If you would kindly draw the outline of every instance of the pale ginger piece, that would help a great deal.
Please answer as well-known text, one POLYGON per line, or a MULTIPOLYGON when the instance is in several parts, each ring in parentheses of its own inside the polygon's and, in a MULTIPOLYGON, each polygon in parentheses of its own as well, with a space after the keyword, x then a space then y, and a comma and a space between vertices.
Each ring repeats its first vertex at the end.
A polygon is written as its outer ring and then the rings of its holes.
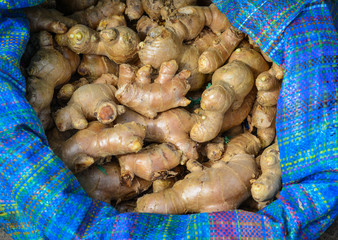
POLYGON ((100 200, 110 204, 112 200, 117 201, 124 201, 132 198, 137 196, 141 193, 145 191, 151 186, 152 182, 148 181, 135 177, 129 186, 123 183, 120 174, 120 168, 117 162, 111 162, 100 166, 96 165, 92 166, 85 170, 75 175, 80 184, 86 192, 90 197, 96 200, 100 200))
POLYGON ((231 56, 229 57, 228 62, 230 63, 234 61, 240 61, 246 64, 250 67, 253 72, 255 78, 261 73, 269 70, 269 66, 268 64, 259 52, 255 51, 254 49, 244 48, 237 48, 236 50, 232 52, 231 56))
MULTIPOLYGON (((189 133, 191 129, 195 122, 195 117, 186 110, 182 108, 176 108, 160 113, 159 113, 157 117, 153 119, 147 118, 131 110, 127 109, 125 113, 121 115, 119 115, 115 121, 117 123, 123 123, 130 122, 134 121, 146 127, 146 134, 145 141, 151 142, 164 143, 170 143, 175 145, 184 155, 188 159, 192 159, 194 160, 198 159, 199 155, 197 151, 197 143, 189 137, 189 133)), ((186 162, 181 162, 182 165, 186 162)))
POLYGON ((279 95, 281 88, 281 84, 278 85, 280 86, 278 86, 273 89, 265 91, 259 91, 258 90, 256 102, 265 107, 271 107, 276 106, 278 101, 279 95))
POLYGON ((147 16, 143 15, 137 22, 136 29, 139 35, 141 40, 144 40, 151 29, 156 27, 160 25, 158 23, 147 16))
POLYGON ((109 125, 103 124, 97 121, 89 123, 88 128, 79 131, 63 143, 59 148, 54 150, 55 154, 59 156, 69 169, 75 173, 82 171, 87 168, 100 158, 103 158, 112 155, 120 155, 140 151, 143 145, 143 140, 145 136, 145 127, 134 122, 122 124, 117 124, 111 127, 109 125))
MULTIPOLYGON (((27 87, 26 98, 41 120, 49 116, 50 110, 50 104, 52 100, 55 88, 69 81, 73 73, 75 72, 80 60, 79 56, 68 49, 60 47, 58 49, 54 49, 52 35, 46 32, 40 32, 40 45, 41 47, 32 58, 27 69, 28 78, 27 79, 27 87)), ((45 130, 48 124, 44 125, 45 130)))
POLYGON ((244 37, 244 33, 231 26, 230 26, 217 38, 213 46, 211 46, 200 55, 198 62, 198 68, 200 72, 205 74, 212 73, 224 64, 228 58, 229 58, 233 51, 242 40, 244 37))
POLYGON ((225 31, 226 29, 230 27, 230 23, 224 14, 219 11, 217 7, 213 4, 207 7, 197 6, 188 6, 180 8, 173 12, 166 20, 165 27, 172 30, 177 36, 181 41, 188 40, 192 40, 198 36, 205 26, 210 28, 213 32, 219 35, 220 33, 225 31))
POLYGON ((190 44, 191 44, 197 47, 200 53, 202 53, 205 51, 214 44, 218 37, 217 36, 212 30, 208 28, 204 28, 197 37, 192 40, 190 44))
POLYGON ((164 18, 167 16, 176 9, 186 6, 195 4, 197 0, 183 0, 185 1, 179 0, 142 0, 142 6, 144 10, 149 16, 151 18, 155 20, 157 20, 164 16, 164 18))
POLYGON ((198 59, 200 54, 196 46, 190 45, 183 44, 183 43, 172 30, 169 29, 162 26, 159 26, 151 29, 144 41, 139 44, 139 52, 138 52, 140 60, 144 65, 150 65, 156 69, 159 69, 162 63, 172 60, 176 60, 179 66, 179 71, 185 69, 190 71, 191 75, 188 79, 190 87, 190 91, 197 90, 205 83, 206 76, 198 71, 198 59))
POLYGON ((238 208, 239 205, 250 196, 250 180, 258 176, 258 170, 254 159, 251 155, 245 154, 240 154, 235 156, 228 162, 219 161, 208 168, 201 170, 197 170, 189 174, 182 180, 175 183, 173 187, 157 193, 148 194, 138 199, 137 204, 136 211, 141 212, 165 214, 179 214, 192 213, 211 212, 226 211, 238 208))
POLYGON ((262 145, 262 148, 264 148, 268 146, 274 141, 276 134, 275 119, 272 124, 269 127, 265 128, 257 128, 257 136, 260 140, 262 145))
POLYGON ((141 18, 144 12, 143 6, 142 5, 142 1, 140 0, 126 0, 126 8, 125 13, 130 20, 136 20, 141 18))
POLYGON ((262 173, 258 179, 253 182, 251 189, 252 197, 258 202, 264 202, 270 200, 272 200, 275 196, 280 190, 282 186, 281 173, 280 159, 280 155, 277 142, 269 147, 265 149, 261 156, 260 160, 260 164, 262 173))
POLYGON ((100 21, 98 26, 96 30, 99 31, 103 31, 101 30, 115 28, 121 26, 127 26, 127 24, 124 16, 122 15, 114 15, 107 18, 105 18, 100 21))
POLYGON ((161 144, 153 144, 146 147, 136 153, 127 154, 118 157, 119 162, 121 169, 121 176, 124 181, 129 187, 135 175, 136 176, 149 181, 153 181, 157 179, 164 179, 176 176, 177 172, 170 170, 177 166, 178 166, 184 157, 181 151, 176 149, 175 145, 168 143, 163 143, 161 144))
POLYGON ((88 8, 97 4, 98 0, 59 0, 55 0, 57 9, 66 14, 70 14, 74 12, 84 10, 88 8))
POLYGON ((161 63, 174 59, 178 62, 179 70, 186 69, 191 72, 191 76, 188 80, 191 87, 191 91, 197 90, 201 88, 206 80, 206 76, 199 71, 199 63, 198 63, 201 53, 196 46, 192 45, 183 44, 183 40, 190 40, 196 38, 205 26, 209 26, 214 32, 222 31, 228 27, 229 23, 226 17, 213 4, 208 7, 191 6, 180 8, 176 11, 166 20, 165 27, 159 26, 151 29, 144 41, 139 44, 140 48, 139 53, 140 61, 144 64, 149 64, 155 68, 158 69, 161 63))
POLYGON ((59 90, 57 94, 57 99, 58 99, 64 102, 68 102, 72 96, 74 92, 75 91, 80 87, 84 85, 89 84, 89 81, 85 78, 80 78, 80 79, 75 81, 71 83, 68 83, 62 86, 59 90))
POLYGON ((85 129, 88 125, 88 120, 92 120, 96 119, 102 123, 107 124, 113 122, 117 115, 123 114, 125 110, 124 106, 118 104, 114 96, 116 89, 114 86, 106 84, 88 84, 83 86, 82 86, 75 91, 72 96, 66 107, 59 109, 55 114, 55 123, 57 127, 60 131, 65 131, 69 129, 85 129))
POLYGON ((241 124, 238 125, 233 127, 224 132, 225 137, 225 141, 227 144, 229 138, 230 141, 231 138, 244 133, 246 131, 244 126, 241 124))
MULTIPOLYGON (((153 180, 152 188, 153 186, 153 191, 154 193, 159 192, 172 187, 176 181, 175 178, 169 178, 165 179, 158 179, 154 181, 153 180)), ((136 205, 135 206, 136 208, 136 205)))
POLYGON ((252 72, 246 64, 235 60, 234 62, 227 64, 215 71, 212 77, 212 85, 203 92, 201 99, 201 110, 196 111, 200 117, 200 120, 194 125, 190 133, 190 137, 195 141, 200 142, 205 142, 209 141, 217 136, 221 130, 225 113, 231 108, 234 110, 238 109, 242 104, 244 99, 250 92, 254 84, 254 80, 252 72))
POLYGON ((275 106, 270 106, 266 107, 259 104, 258 105, 257 99, 252 109, 252 124, 257 128, 266 128, 270 127, 275 120, 277 111, 277 107, 275 106))
POLYGON ((119 81, 123 81, 123 85, 119 83, 119 87, 115 94, 118 101, 122 104, 147 117, 152 118, 156 117, 157 113, 181 106, 187 106, 191 101, 184 97, 189 90, 190 86, 187 81, 187 79, 190 75, 190 71, 183 70, 175 75, 176 71, 178 67, 176 61, 170 61, 162 64, 157 78, 151 83, 151 79, 148 73, 151 71, 150 66, 145 66, 139 69, 139 70, 132 82, 128 82, 120 76, 119 81))
POLYGON ((30 31, 32 32, 47 31, 60 34, 67 32, 68 28, 69 28, 77 24, 77 22, 67 17, 63 16, 63 14, 54 9, 48 9, 36 7, 31 7, 33 8, 25 8, 25 13, 29 21, 30 25, 30 31))
POLYGON ((261 143, 259 139, 255 136, 248 132, 244 132, 246 133, 241 134, 230 139, 229 143, 227 143, 225 152, 221 159, 221 160, 226 162, 229 161, 234 156, 238 154, 247 154, 255 156, 257 155, 261 148, 261 143))
POLYGON ((88 78, 92 79, 96 79, 102 75, 102 74, 109 73, 113 74, 117 76, 118 76, 118 72, 119 66, 114 62, 108 59, 107 57, 98 55, 84 54, 86 55, 83 55, 79 66, 78 67, 77 72, 82 76, 88 77, 88 78))
POLYGON ((129 28, 124 26, 120 26, 115 28, 106 29, 98 32, 86 26, 78 24, 73 27, 65 34, 58 34, 55 38, 57 42, 60 46, 67 46, 75 52, 79 54, 88 54, 103 55, 107 57, 111 60, 118 64, 134 61, 137 59, 137 47, 140 41, 138 36, 136 32, 129 28))
POLYGON ((252 88, 250 92, 245 98, 241 106, 237 109, 236 110, 230 109, 225 113, 221 130, 221 132, 224 132, 238 125, 239 125, 245 120, 252 109, 257 93, 257 92, 256 88, 252 88))
POLYGON ((70 18, 74 19, 78 24, 82 24, 87 26, 93 29, 96 29, 102 19, 104 19, 114 15, 121 15, 124 13, 125 7, 125 3, 123 3, 118 0, 99 0, 97 4, 97 5, 87 8, 81 11, 78 11, 68 16, 70 18))
POLYGON ((225 141, 223 137, 216 137, 216 138, 209 142, 204 146, 204 155, 211 161, 215 161, 220 160, 225 150, 225 141))

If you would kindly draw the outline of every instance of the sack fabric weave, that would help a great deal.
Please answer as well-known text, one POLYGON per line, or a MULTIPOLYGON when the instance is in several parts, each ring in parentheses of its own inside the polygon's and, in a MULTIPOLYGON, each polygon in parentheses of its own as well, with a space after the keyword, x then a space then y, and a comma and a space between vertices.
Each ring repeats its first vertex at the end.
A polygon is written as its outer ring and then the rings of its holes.
POLYGON ((226 14, 233 25, 246 33, 277 63, 285 67, 286 71, 278 104, 277 123, 276 127, 281 156, 283 189, 278 199, 259 212, 253 213, 237 210, 223 212, 185 215, 184 216, 128 213, 120 214, 111 206, 98 201, 93 201, 86 195, 71 172, 67 169, 59 158, 52 153, 37 117, 25 98, 25 80, 19 69, 19 61, 29 38, 28 22, 21 8, 40 4, 42 0, 24 0, 20 1, 0 0, 0 200, 0 226, 15 239, 316 239, 336 218, 338 211, 337 161, 338 155, 338 46, 336 1, 312 0, 243 0, 213 1, 226 14))

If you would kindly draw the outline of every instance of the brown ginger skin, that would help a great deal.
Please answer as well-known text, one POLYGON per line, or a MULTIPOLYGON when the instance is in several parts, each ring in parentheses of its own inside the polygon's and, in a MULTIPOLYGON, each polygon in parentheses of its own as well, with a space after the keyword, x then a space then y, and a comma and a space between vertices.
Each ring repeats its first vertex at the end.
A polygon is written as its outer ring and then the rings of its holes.
POLYGON ((74 135, 62 144, 58 151, 54 151, 66 165, 69 169, 75 173, 82 171, 87 168, 100 158, 106 157, 112 155, 120 155, 139 151, 142 147, 145 134, 145 127, 134 122, 122 124, 117 124, 112 127, 101 123, 97 121, 92 121, 87 128, 79 131, 74 135))
POLYGON ((261 202, 272 200, 279 191, 280 191, 282 183, 281 179, 281 175, 280 156, 277 143, 276 143, 265 149, 261 156, 260 160, 260 164, 262 173, 260 177, 253 182, 251 190, 252 196, 256 201, 261 202))
POLYGON ((230 139, 229 143, 226 144, 226 149, 224 154, 221 159, 221 160, 226 162, 228 161, 234 156, 238 154, 242 154, 257 155, 259 151, 261 148, 261 143, 259 139, 255 136, 248 132, 244 133, 236 136, 230 139))
MULTIPOLYGON (((115 122, 122 123, 134 121, 146 127, 146 134, 145 141, 151 142, 164 143, 170 143, 175 145, 184 155, 188 159, 194 160, 198 159, 199 155, 197 151, 197 143, 189 137, 189 133, 191 129, 195 122, 194 115, 191 114, 186 110, 182 108, 176 108, 160 113, 159 113, 157 117, 153 119, 147 118, 131 110, 127 109, 125 113, 118 116, 115 122)), ((180 163, 184 165, 184 162, 180 163)))
POLYGON ((229 28, 230 24, 225 15, 219 11, 217 7, 213 4, 209 5, 211 6, 205 7, 195 6, 191 6, 183 7, 178 9, 166 19, 165 27, 172 30, 177 36, 181 41, 186 40, 191 40, 197 37, 200 32, 202 31, 205 26, 209 27, 214 33, 219 34, 229 28))
POLYGON ((93 29, 96 29, 102 19, 115 15, 121 15, 124 13, 125 7, 125 3, 123 3, 118 0, 101 0, 99 1, 98 1, 97 5, 74 13, 73 14, 68 16, 70 18, 74 19, 78 24, 82 24, 87 26, 93 29))
POLYGON ((102 19, 99 23, 98 28, 97 26, 97 31, 101 31, 105 29, 109 29, 118 27, 119 26, 127 26, 127 24, 124 16, 122 15, 114 15, 107 18, 102 19))
POLYGON ((126 0, 126 8, 125 13, 130 20, 136 20, 142 17, 144 10, 142 5, 142 1, 140 0, 126 0))
POLYGON ((62 101, 63 102, 68 102, 72 96, 75 91, 80 87, 84 85, 89 84, 89 81, 85 78, 80 78, 80 79, 75 81, 71 83, 64 84, 59 90, 57 95, 57 99, 62 101))
POLYGON ((221 130, 222 133, 232 128, 241 124, 247 117, 251 110, 256 98, 257 92, 256 88, 253 88, 250 92, 245 98, 242 105, 237 109, 236 110, 230 109, 225 113, 221 130))
POLYGON ((250 180, 258 175, 258 172, 255 160, 251 155, 245 154, 238 154, 231 159, 226 163, 222 161, 215 163, 212 167, 201 170, 197 170, 189 174, 182 180, 175 183, 173 187, 157 193, 148 194, 138 199, 136 210, 138 212, 143 212, 165 214, 181 214, 190 213, 211 212, 226 211, 237 208, 242 202, 250 196, 250 180))
POLYGON ((160 68, 161 64, 164 62, 172 60, 176 60, 179 66, 179 71, 185 69, 190 71, 191 75, 188 80, 190 87, 190 91, 197 90, 204 84, 205 80, 205 75, 198 72, 198 59, 200 54, 198 50, 195 46, 183 44, 183 43, 176 35, 173 31, 162 26, 157 26, 159 27, 152 28, 149 33, 145 40, 139 44, 139 52, 138 52, 140 60, 144 65, 150 65, 156 69, 160 68))
POLYGON ((205 74, 212 73, 217 69, 222 66, 225 62, 230 56, 233 51, 242 40, 244 38, 244 34, 238 30, 231 26, 230 26, 216 39, 214 45, 211 46, 200 55, 198 62, 198 68, 200 72, 205 74))
POLYGON ((29 21, 30 25, 30 31, 32 32, 47 31, 60 34, 67 32, 68 28, 69 28, 77 24, 77 22, 67 17, 64 17, 61 13, 54 9, 48 9, 36 7, 31 7, 33 8, 27 8, 25 9, 25 13, 29 21))
POLYGON ((115 28, 106 29, 98 32, 84 25, 78 24, 73 27, 65 34, 61 34, 57 35, 55 39, 59 45, 63 46, 67 46, 75 52, 79 54, 91 54, 102 55, 106 56, 111 60, 118 64, 133 61, 137 58, 137 47, 140 40, 136 32, 129 28, 124 26, 120 26, 115 28))
POLYGON ((82 86, 75 91, 72 96, 66 107, 58 110, 55 115, 55 123, 57 127, 60 131, 65 131, 69 129, 82 129, 86 128, 88 124, 88 120, 92 120, 96 119, 101 122, 105 124, 110 123, 115 119, 117 115, 122 114, 125 110, 124 106, 118 105, 116 100, 114 96, 116 90, 114 86, 106 84, 89 84, 82 86))
POLYGON ((98 55, 83 55, 79 66, 78 67, 77 71, 81 76, 85 76, 91 79, 95 79, 101 76, 102 74, 109 73, 116 75, 118 75, 118 65, 114 62, 108 59, 107 57, 98 55))
POLYGON ((153 181, 157 179, 163 179, 172 177, 178 174, 174 171, 169 171, 179 165, 183 156, 181 151, 177 150, 173 144, 167 143, 163 143, 158 145, 154 144, 148 146, 136 153, 126 154, 122 156, 118 157, 119 163, 121 167, 121 176, 124 182, 129 186, 135 175, 141 178, 149 181, 153 181))
POLYGON ((225 150, 225 142, 223 137, 216 137, 216 138, 209 142, 204 146, 204 153, 210 161, 215 161, 219 160, 222 156, 225 150))
POLYGON ((201 99, 201 110, 196 111, 201 119, 193 126, 189 136, 195 141, 200 142, 206 142, 216 137, 221 130, 225 112, 231 108, 234 110, 238 109, 242 104, 244 99, 250 92, 254 84, 253 74, 249 67, 246 64, 236 61, 225 65, 217 70, 212 77, 212 85, 203 92, 201 99))
POLYGON ((28 73, 26 98, 39 117, 42 112, 50 112, 49 108, 53 97, 55 87, 59 86, 69 81, 76 68, 80 61, 79 56, 71 51, 67 48, 62 48, 54 49, 51 35, 46 32, 41 32, 40 41, 41 48, 36 53, 33 57, 27 69, 27 75, 28 73))
POLYGON ((120 174, 120 168, 117 162, 111 162, 105 164, 101 166, 92 166, 80 173, 76 174, 76 177, 80 184, 86 192, 90 197, 96 200, 100 200, 110 204, 112 200, 117 201, 124 201, 135 197, 146 190, 150 187, 152 183, 148 181, 135 177, 129 186, 123 183, 120 174))
POLYGON ((123 81, 123 85, 119 83, 119 87, 115 94, 118 101, 122 104, 147 117, 152 118, 156 117, 157 113, 181 106, 186 106, 191 102, 184 97, 189 90, 191 86, 187 83, 187 79, 190 75, 190 71, 184 70, 175 75, 176 71, 178 67, 175 61, 170 61, 162 64, 157 78, 151 84, 150 72, 152 67, 148 66, 141 67, 135 75, 143 77, 137 77, 128 83, 126 80, 120 77, 118 82, 123 81))
POLYGON ((139 35, 141 40, 144 40, 151 29, 157 27, 158 25, 158 23, 150 18, 148 16, 144 15, 137 21, 136 29, 139 35))
POLYGON ((97 4, 98 0, 70 0, 72 1, 66 0, 55 0, 57 9, 66 14, 70 14, 77 11, 85 10, 85 9, 95 5, 97 4))
POLYGON ((164 18, 167 16, 176 9, 186 6, 195 4, 196 0, 184 0, 186 1, 178 0, 173 0, 175 1, 169 0, 142 0, 142 6, 144 10, 148 15, 152 19, 156 20, 161 18, 161 14, 164 18))
POLYGON ((262 56, 262 55, 253 49, 247 48, 239 48, 232 52, 232 53, 228 61, 229 63, 233 61, 240 61, 246 64, 250 67, 253 72, 255 78, 261 73, 269 70, 269 66, 268 64, 262 56))

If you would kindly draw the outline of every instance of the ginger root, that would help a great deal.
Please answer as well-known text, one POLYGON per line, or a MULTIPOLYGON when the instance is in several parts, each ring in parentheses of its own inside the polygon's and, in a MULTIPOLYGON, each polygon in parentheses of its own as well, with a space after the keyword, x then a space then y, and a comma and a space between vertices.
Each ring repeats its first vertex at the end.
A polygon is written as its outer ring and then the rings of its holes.
POLYGON ((226 162, 228 161, 234 156, 238 154, 242 154, 257 155, 261 148, 261 143, 259 139, 255 136, 248 132, 244 133, 236 136, 230 139, 229 143, 227 143, 225 152, 221 159, 221 160, 226 162))
POLYGON ((149 181, 153 181, 157 179, 163 179, 172 177, 178 174, 174 171, 170 170, 179 165, 183 156, 181 151, 177 150, 173 144, 167 143, 163 143, 158 145, 155 144, 147 146, 140 151, 136 153, 126 154, 122 156, 118 157, 121 169, 121 176, 124 181, 129 187, 135 175, 141 178, 149 181))
POLYGON ((105 29, 99 32, 96 31, 84 25, 78 24, 69 29, 68 33, 62 34, 58 34, 55 38, 57 42, 60 46, 67 46, 75 52, 79 54, 91 54, 102 55, 106 56, 111 60, 119 64, 134 61, 137 57, 137 47, 140 41, 138 36, 136 32, 129 28, 125 26, 119 26, 115 28, 105 29))
POLYGON ((278 192, 280 191, 282 183, 281 178, 281 174, 280 157, 277 142, 264 150, 262 154, 260 159, 260 163, 262 174, 258 179, 253 182, 251 189, 252 196, 256 201, 260 202, 264 202, 273 199, 278 192))
MULTIPOLYGON (((151 66, 145 66, 139 69, 134 79, 124 79, 122 74, 119 78, 118 89, 115 94, 118 101, 122 104, 145 116, 152 118, 156 117, 157 113, 165 111, 169 109, 181 106, 186 106, 191 102, 184 97, 190 88, 190 86, 187 82, 187 79, 190 75, 190 71, 184 70, 175 75, 178 67, 175 61, 170 61, 162 64, 157 78, 151 83, 151 66)), ((129 71, 133 73, 132 66, 122 66, 130 69, 129 71)))
POLYGON ((26 7, 25 12, 30 24, 30 31, 32 32, 47 31, 60 34, 67 32, 68 28, 69 28, 77 24, 77 22, 67 17, 64 17, 61 13, 54 9, 48 9, 36 7, 31 7, 33 8, 27 8, 26 7))
MULTIPOLYGON (((79 56, 74 53, 67 48, 54 48, 51 34, 44 32, 40 32, 40 45, 41 47, 32 58, 27 69, 27 75, 28 73, 26 98, 41 120, 50 114, 50 106, 54 93, 54 88, 69 81, 72 75, 75 71, 80 60, 79 56)), ((43 125, 46 130, 48 123, 43 125)))
POLYGON ((82 59, 79 66, 78 67, 77 71, 81 76, 85 76, 91 79, 95 79, 106 73, 110 73, 115 75, 118 76, 118 65, 114 62, 108 59, 107 57, 98 55, 83 55, 82 59))
POLYGON ((93 6, 80 11, 78 11, 68 16, 70 18, 74 19, 78 24, 82 24, 87 26, 93 29, 96 29, 102 19, 115 15, 122 15, 125 9, 125 3, 123 3, 118 0, 99 0, 96 6, 93 6))
POLYGON ((235 60, 234 62, 227 64, 215 71, 212 77, 212 85, 203 92, 201 99, 201 110, 196 111, 200 117, 200 120, 195 124, 191 130, 190 135, 193 140, 199 142, 206 142, 216 137, 221 130, 225 113, 230 109, 237 110, 242 104, 244 99, 251 90, 254 84, 254 80, 252 72, 246 64, 235 60))
POLYGON ((55 115, 55 123, 57 127, 60 131, 65 131, 69 129, 83 129, 87 127, 88 123, 87 119, 92 120, 96 119, 101 122, 105 124, 113 122, 117 115, 121 114, 125 111, 125 107, 121 105, 118 105, 116 100, 114 96, 116 90, 114 86, 106 84, 89 84, 82 86, 75 91, 72 96, 66 107, 58 110, 55 115))
POLYGON ((82 171, 87 168, 100 158, 106 157, 112 155, 120 155, 139 151, 142 147, 145 134, 145 127, 134 122, 122 124, 117 124, 112 127, 101 123, 97 121, 92 121, 87 128, 79 131, 63 143, 61 147, 53 150, 66 165, 69 169, 75 173, 82 171))
MULTIPOLYGON (((145 141, 149 142, 166 143, 170 143, 175 145, 183 153, 186 158, 194 160, 198 159, 199 155, 197 151, 197 143, 189 137, 189 133, 191 129, 195 122, 194 115, 191 114, 186 110, 182 108, 176 108, 160 113, 159 113, 157 117, 153 119, 147 118, 131 110, 127 109, 125 113, 121 115, 119 115, 115 121, 117 123, 123 123, 130 122, 134 121, 146 127, 146 134, 145 141)), ((185 164, 182 161, 181 164, 185 164)))
POLYGON ((89 196, 94 199, 99 200, 106 202, 110 204, 112 200, 118 201, 124 201, 132 198, 147 190, 151 186, 152 182, 148 181, 135 177, 129 186, 123 183, 120 174, 120 167, 117 162, 111 162, 100 166, 96 165, 92 166, 85 170, 75 175, 80 184, 89 196))
POLYGON ((209 212, 226 211, 237 208, 240 204, 250 196, 250 180, 258 175, 258 170, 253 156, 246 154, 238 154, 230 159, 227 163, 220 161, 212 165, 212 167, 201 170, 197 170, 185 176, 185 178, 175 183, 173 187, 160 192, 145 195, 137 200, 136 212, 143 212, 165 214, 179 214, 192 213, 209 212))

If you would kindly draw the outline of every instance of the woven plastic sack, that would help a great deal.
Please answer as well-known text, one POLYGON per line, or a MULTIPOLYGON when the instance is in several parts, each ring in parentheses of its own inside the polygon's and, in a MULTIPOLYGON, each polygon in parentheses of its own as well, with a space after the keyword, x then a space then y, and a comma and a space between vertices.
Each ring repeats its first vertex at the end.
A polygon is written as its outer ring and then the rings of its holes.
POLYGON ((46 138, 36 115, 25 99, 25 80, 19 70, 19 60, 23 52, 29 36, 28 23, 21 8, 39 4, 43 0, 24 0, 20 1, 0 0, 0 197, 0 226, 15 239, 316 239, 333 222, 337 215, 338 179, 337 167, 338 151, 338 57, 338 35, 333 23, 337 21, 337 5, 333 2, 302 0, 295 1, 259 0, 215 1, 216 5, 226 14, 233 25, 251 36, 262 49, 277 63, 285 67, 286 71, 278 104, 277 124, 276 126, 281 158, 283 188, 278 199, 258 213, 253 213, 237 210, 225 212, 184 215, 179 216, 129 213, 120 214, 111 206, 98 201, 92 201, 84 192, 72 174, 48 147, 46 138))

